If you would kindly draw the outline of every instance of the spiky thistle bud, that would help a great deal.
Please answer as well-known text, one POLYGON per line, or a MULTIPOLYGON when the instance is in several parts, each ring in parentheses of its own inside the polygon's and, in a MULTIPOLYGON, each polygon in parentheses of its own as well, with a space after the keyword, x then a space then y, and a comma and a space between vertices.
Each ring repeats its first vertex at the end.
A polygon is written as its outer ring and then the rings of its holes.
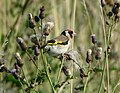
POLYGON ((92 34, 91 37, 93 45, 94 44, 97 42, 95 34, 92 34))
POLYGON ((18 52, 15 54, 15 58, 17 62, 17 63, 16 67, 18 65, 20 67, 24 66, 23 65, 23 62, 21 57, 19 53, 18 52))
POLYGON ((8 72, 10 71, 7 69, 8 68, 3 65, 0 65, 0 72, 5 72, 3 71, 8 72))
POLYGON ((41 34, 37 34, 35 35, 36 34, 30 36, 30 38, 31 42, 35 44, 35 45, 39 45, 39 42, 42 36, 41 34), (37 39, 38 37, 38 41, 37 39))
POLYGON ((44 27, 43 30, 43 34, 46 36, 48 36, 52 28, 54 27, 54 23, 52 22, 47 22, 44 27))
POLYGON ((37 57, 40 53, 38 46, 34 46, 34 53, 37 57))
POLYGON ((16 71, 17 72, 19 72, 19 67, 17 63, 14 64, 16 71))
POLYGON ((91 63, 93 61, 92 50, 90 49, 88 49, 87 52, 86 62, 89 63, 91 63))
POLYGON ((2 60, 0 57, 0 72, 5 72, 3 71, 8 72, 10 71, 8 70, 7 67, 4 66, 3 58, 2 60))
POLYGON ((31 13, 29 13, 28 16, 29 22, 28 20, 29 24, 29 27, 33 29, 35 26, 33 18, 31 13))
POLYGON ((23 51, 26 51, 27 50, 27 46, 24 41, 21 37, 18 37, 16 40, 19 45, 23 51))
POLYGON ((44 19, 45 15, 44 12, 45 10, 43 5, 40 9, 39 19, 40 17, 40 19, 44 19))
POLYGON ((39 22, 39 20, 40 20, 38 16, 35 16, 35 18, 34 16, 35 22, 39 22))
POLYGON ((97 59, 95 60, 101 59, 102 55, 102 47, 98 47, 96 53, 95 58, 97 59))
POLYGON ((11 73, 15 78, 16 79, 20 78, 19 77, 19 76, 16 69, 13 69, 10 71, 11 73))

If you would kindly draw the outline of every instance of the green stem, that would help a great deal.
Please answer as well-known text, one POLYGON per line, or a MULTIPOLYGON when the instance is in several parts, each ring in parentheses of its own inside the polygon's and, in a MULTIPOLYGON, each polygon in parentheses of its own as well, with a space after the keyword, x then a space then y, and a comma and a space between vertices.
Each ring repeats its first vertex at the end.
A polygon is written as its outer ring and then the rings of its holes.
POLYGON ((41 49, 41 55, 43 62, 46 74, 47 77, 52 89, 53 93, 57 93, 56 92, 53 85, 50 77, 49 72, 47 65, 47 61, 45 57, 44 59, 43 51, 41 49))
POLYGON ((120 85, 120 79, 113 89, 112 93, 115 93, 116 88, 120 85))
POLYGON ((109 91, 109 68, 108 57, 108 53, 106 53, 106 64, 107 68, 106 66, 107 70, 107 93, 111 93, 109 91))
MULTIPOLYGON (((37 77, 39 73, 39 68, 38 68, 36 72, 36 76, 34 84, 35 83, 37 82, 37 77)), ((38 59, 37 66, 39 67, 39 56, 38 59)))
POLYGON ((111 45, 110 44, 111 33, 113 29, 113 23, 109 28, 107 41, 107 46, 111 45))
MULTIPOLYGON (((42 60, 44 65, 44 70, 45 68, 46 75, 51 86, 53 93, 57 93, 56 92, 53 85, 50 77, 49 72, 47 65, 47 61, 43 54, 43 50, 41 49, 40 51, 42 60)), ((41 41, 40 43, 42 46, 43 42, 42 44, 43 40, 43 35, 42 26, 43 22, 42 24, 42 18, 41 21, 40 25, 41 29, 41 33, 42 37, 41 35, 41 41)))
POLYGON ((69 82, 67 79, 61 86, 58 91, 58 93, 62 93, 62 91, 64 88, 69 82))
MULTIPOLYGON (((107 93, 110 93, 110 86, 109 88, 110 83, 108 82, 110 82, 109 75, 109 64, 108 55, 109 55, 106 51, 106 64, 107 68, 106 66, 107 72, 107 93)), ((113 29, 113 19, 112 21, 112 25, 109 27, 107 40, 107 49, 110 45, 110 43, 111 33, 113 29)))
POLYGON ((29 83, 27 78, 24 72, 23 67, 21 69, 23 74, 26 81, 27 87, 29 87, 29 83))
POLYGON ((100 82, 100 84, 99 88, 98 93, 101 93, 102 84, 104 79, 105 72, 106 66, 106 62, 104 62, 103 70, 100 82))
MULTIPOLYGON (((73 0, 73 9, 72 20, 71 24, 72 23, 71 25, 73 30, 74 30, 75 24, 75 16, 76 10, 77 0, 73 0)), ((74 89, 74 81, 75 80, 71 79, 70 88, 70 93, 73 93, 74 92, 73 87, 74 89)), ((71 41, 71 49, 75 48, 74 47, 74 36, 73 39, 71 41)), ((71 71, 73 76, 74 71, 73 67, 73 63, 72 61, 72 66, 71 71)))
POLYGON ((27 54, 30 59, 36 67, 38 70, 38 67, 34 60, 31 56, 27 50, 26 52, 27 54))
POLYGON ((84 88, 84 92, 82 93, 86 93, 86 90, 88 83, 90 75, 90 70, 88 73, 88 76, 85 83, 84 88))
POLYGON ((23 93, 25 93, 24 87, 19 77, 18 81, 20 82, 22 89, 23 93))
MULTIPOLYGON (((107 50, 105 53, 106 57, 105 55, 105 60, 103 70, 100 84, 99 91, 97 92, 101 93, 101 89, 103 80, 105 73, 105 68, 107 71, 106 75, 107 73, 107 93, 109 93, 109 66, 108 59, 108 55, 107 50)), ((109 45, 111 32, 112 28, 110 27, 108 34, 108 38, 106 35, 105 23, 105 19, 104 15, 105 17, 103 9, 101 6, 101 3, 100 5, 102 16, 101 17, 103 30, 104 39, 105 47, 106 51, 107 49, 107 48, 109 45)))
POLYGON ((58 82, 59 82, 60 76, 62 69, 64 60, 64 56, 61 61, 61 64, 59 70, 57 77, 58 82))

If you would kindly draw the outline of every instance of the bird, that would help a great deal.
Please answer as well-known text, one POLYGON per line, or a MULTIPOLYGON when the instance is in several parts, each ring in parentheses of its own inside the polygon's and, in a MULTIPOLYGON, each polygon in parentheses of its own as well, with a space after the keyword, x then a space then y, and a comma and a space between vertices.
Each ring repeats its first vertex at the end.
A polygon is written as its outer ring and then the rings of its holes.
POLYGON ((46 44, 44 49, 47 50, 48 54, 54 57, 56 57, 67 52, 69 49, 71 44, 71 40, 72 40, 76 33, 72 30, 71 29, 67 29, 63 31, 60 35, 55 38, 51 39, 47 41, 47 44, 46 44))
POLYGON ((109 6, 113 6, 114 4, 114 0, 101 0, 101 2, 102 6, 109 5, 109 6))

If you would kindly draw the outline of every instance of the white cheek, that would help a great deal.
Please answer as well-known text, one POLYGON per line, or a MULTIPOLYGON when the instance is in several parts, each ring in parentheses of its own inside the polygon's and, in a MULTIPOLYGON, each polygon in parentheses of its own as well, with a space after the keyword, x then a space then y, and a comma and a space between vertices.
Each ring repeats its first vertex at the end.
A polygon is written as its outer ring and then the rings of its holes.
POLYGON ((68 32, 67 31, 66 36, 70 36, 68 32))

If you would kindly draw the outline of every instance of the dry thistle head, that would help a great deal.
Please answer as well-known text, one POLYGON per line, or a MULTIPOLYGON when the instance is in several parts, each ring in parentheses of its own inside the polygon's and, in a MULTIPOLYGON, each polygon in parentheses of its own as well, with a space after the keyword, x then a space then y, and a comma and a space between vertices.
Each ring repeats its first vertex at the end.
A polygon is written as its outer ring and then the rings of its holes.
POLYGON ((0 62, 0 72, 1 72, 5 71, 4 67, 5 69, 4 65, 4 61, 3 63, 1 59, 0 62))
POLYGON ((20 67, 24 66, 23 65, 23 62, 19 53, 18 52, 15 54, 15 58, 17 62, 17 63, 16 67, 18 65, 20 67))
POLYGON ((15 77, 13 78, 18 79, 19 77, 19 76, 16 69, 13 69, 9 72, 15 77))
POLYGON ((35 45, 39 45, 39 41, 37 41, 40 40, 42 35, 40 34, 38 34, 34 35, 36 34, 30 36, 30 38, 31 42, 35 44, 35 45), (36 39, 38 38, 38 40, 36 39))
POLYGON ((45 10, 43 5, 40 9, 39 19, 40 17, 40 19, 44 19, 45 15, 44 12, 45 10))
POLYGON ((16 72, 19 72, 19 67, 17 63, 15 63, 14 66, 16 70, 16 72))
POLYGON ((95 44, 97 42, 95 34, 93 34, 91 35, 92 41, 92 43, 95 44))
POLYGON ((34 16, 35 22, 39 22, 39 20, 40 20, 38 16, 35 16, 35 18, 34 16))
POLYGON ((98 47, 97 50, 95 57, 97 61, 98 60, 101 59, 102 55, 102 47, 98 47))
POLYGON ((18 37, 16 40, 19 45, 23 51, 26 51, 27 50, 27 46, 24 41, 21 37, 18 37))
POLYGON ((54 23, 52 22, 47 22, 44 27, 43 30, 43 35, 48 36, 51 30, 54 26, 54 23))
POLYGON ((40 53, 38 46, 34 46, 34 53, 37 57, 40 53))
POLYGON ((0 59, 0 72, 5 72, 3 71, 8 72, 10 71, 7 69, 8 68, 4 66, 4 61, 1 57, 0 59))
POLYGON ((32 30, 35 26, 34 21, 31 13, 28 14, 29 24, 29 26, 32 30))
POLYGON ((0 68, 0 72, 5 72, 3 71, 8 72, 10 71, 7 69, 8 68, 3 65, 1 65, 0 68))
POLYGON ((90 49, 88 49, 87 52, 86 62, 89 63, 91 63, 93 61, 92 50, 90 49))
POLYGON ((28 15, 28 19, 31 20, 33 20, 32 14, 30 12, 28 15))

